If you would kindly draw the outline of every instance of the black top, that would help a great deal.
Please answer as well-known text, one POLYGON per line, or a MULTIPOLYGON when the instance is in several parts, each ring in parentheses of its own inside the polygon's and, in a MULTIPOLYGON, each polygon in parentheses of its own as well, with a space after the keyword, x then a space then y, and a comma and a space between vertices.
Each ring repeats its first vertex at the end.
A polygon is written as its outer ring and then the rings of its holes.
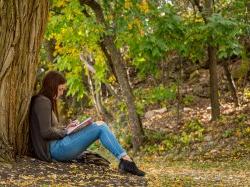
POLYGON ((37 95, 39 96, 34 96, 32 99, 29 118, 30 120, 30 135, 33 148, 34 152, 37 157, 38 158, 44 161, 48 161, 48 162, 52 161, 49 149, 49 141, 57 139, 60 139, 66 136, 67 131, 64 129, 57 128, 56 129, 53 117, 54 119, 54 114, 52 111, 52 105, 50 99, 42 95, 37 95))

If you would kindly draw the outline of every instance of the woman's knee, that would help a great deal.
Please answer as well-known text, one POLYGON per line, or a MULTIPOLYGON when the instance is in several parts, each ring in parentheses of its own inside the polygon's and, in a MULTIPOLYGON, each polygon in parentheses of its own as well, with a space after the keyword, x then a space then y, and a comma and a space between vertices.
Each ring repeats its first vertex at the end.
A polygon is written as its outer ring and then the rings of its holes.
POLYGON ((108 124, 102 121, 101 121, 97 123, 96 123, 98 127, 102 130, 110 130, 108 125, 106 125, 108 124))
POLYGON ((104 125, 108 125, 103 121, 96 121, 95 123, 99 126, 104 125))

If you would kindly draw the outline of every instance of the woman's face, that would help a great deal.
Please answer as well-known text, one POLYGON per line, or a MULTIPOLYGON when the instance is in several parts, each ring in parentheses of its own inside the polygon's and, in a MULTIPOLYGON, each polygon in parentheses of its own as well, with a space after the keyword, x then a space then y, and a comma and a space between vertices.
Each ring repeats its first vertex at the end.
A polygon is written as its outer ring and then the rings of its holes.
POLYGON ((56 99, 58 99, 63 95, 65 90, 66 90, 66 84, 60 84, 58 87, 56 99))

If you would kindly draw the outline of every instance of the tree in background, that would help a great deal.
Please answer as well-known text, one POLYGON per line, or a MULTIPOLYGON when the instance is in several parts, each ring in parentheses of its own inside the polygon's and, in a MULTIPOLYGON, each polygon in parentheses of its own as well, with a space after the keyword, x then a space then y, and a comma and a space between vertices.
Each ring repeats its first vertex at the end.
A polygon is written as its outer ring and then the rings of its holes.
POLYGON ((212 120, 218 119, 220 113, 219 104, 218 82, 220 81, 217 77, 217 62, 220 62, 224 68, 227 79, 229 83, 229 87, 236 107, 239 105, 236 87, 234 81, 233 76, 228 67, 230 65, 231 59, 237 57, 242 59, 242 64, 244 71, 249 71, 249 68, 245 68, 246 54, 246 48, 242 39, 241 38, 247 35, 249 28, 248 24, 246 23, 247 19, 247 1, 243 0, 239 1, 202 1, 190 0, 181 2, 177 1, 172 1, 178 13, 182 18, 185 25, 184 54, 184 59, 201 63, 207 62, 205 66, 201 65, 202 67, 207 68, 208 66, 210 73, 210 95, 212 110, 212 120))

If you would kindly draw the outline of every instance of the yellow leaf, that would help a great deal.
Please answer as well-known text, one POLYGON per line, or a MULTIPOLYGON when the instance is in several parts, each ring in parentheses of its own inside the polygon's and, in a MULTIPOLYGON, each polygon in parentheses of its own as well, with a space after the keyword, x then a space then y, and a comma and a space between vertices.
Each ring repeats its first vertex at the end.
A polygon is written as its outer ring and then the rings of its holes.
POLYGON ((132 2, 129 0, 125 0, 125 8, 128 9, 132 7, 132 2))
POLYGON ((128 25, 128 29, 131 30, 132 28, 132 23, 129 23, 128 25))
POLYGON ((235 134, 237 137, 241 137, 241 133, 240 130, 237 130, 235 134))
POLYGON ((149 8, 147 0, 142 0, 140 5, 139 6, 141 11, 145 13, 147 13, 149 10, 149 8))

